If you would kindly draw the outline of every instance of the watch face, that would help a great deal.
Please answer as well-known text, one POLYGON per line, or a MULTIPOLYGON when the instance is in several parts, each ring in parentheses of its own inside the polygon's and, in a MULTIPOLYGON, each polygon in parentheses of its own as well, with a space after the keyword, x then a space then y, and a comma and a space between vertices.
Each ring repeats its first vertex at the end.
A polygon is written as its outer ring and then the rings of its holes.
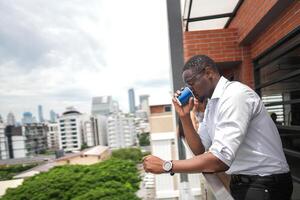
POLYGON ((172 168, 172 163, 170 161, 166 161, 163 166, 164 170, 166 171, 170 171, 172 168))

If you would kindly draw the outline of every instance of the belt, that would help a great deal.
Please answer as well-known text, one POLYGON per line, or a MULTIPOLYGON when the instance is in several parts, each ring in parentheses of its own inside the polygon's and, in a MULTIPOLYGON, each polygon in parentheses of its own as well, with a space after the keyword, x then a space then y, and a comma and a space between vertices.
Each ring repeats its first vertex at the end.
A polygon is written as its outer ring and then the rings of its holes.
POLYGON ((291 175, 289 171, 288 173, 276 174, 269 175, 267 176, 251 175, 235 174, 231 175, 231 182, 232 184, 241 183, 252 183, 258 181, 262 181, 262 182, 266 181, 270 181, 278 183, 284 180, 291 178, 291 175))

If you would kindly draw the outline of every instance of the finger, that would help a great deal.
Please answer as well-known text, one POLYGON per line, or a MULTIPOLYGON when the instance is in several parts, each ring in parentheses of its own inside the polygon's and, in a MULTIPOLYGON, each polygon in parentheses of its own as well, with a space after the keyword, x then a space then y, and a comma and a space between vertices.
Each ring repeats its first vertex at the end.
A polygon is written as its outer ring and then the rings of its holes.
POLYGON ((143 162, 147 160, 147 158, 149 155, 145 156, 144 156, 142 160, 143 162))
POLYGON ((174 97, 172 98, 173 104, 175 107, 180 107, 180 106, 176 98, 174 97))
POLYGON ((190 97, 189 101, 189 105, 190 111, 194 106, 194 100, 193 99, 195 98, 191 97, 190 97))
POLYGON ((199 105, 199 100, 196 98, 194 98, 194 105, 199 105))
POLYGON ((179 91, 178 89, 175 93, 175 95, 179 96, 181 93, 180 89, 179 91))
POLYGON ((194 108, 194 110, 198 110, 199 106, 199 102, 197 98, 194 98, 194 103, 193 101, 194 104, 193 110, 194 108))

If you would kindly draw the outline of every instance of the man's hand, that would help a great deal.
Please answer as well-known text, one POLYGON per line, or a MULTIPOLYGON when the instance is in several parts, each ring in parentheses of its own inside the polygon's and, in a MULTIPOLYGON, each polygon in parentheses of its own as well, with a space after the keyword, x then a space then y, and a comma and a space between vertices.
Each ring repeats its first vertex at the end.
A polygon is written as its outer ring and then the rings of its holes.
POLYGON ((181 91, 179 90, 177 90, 172 99, 172 101, 174 105, 176 111, 180 117, 184 117, 189 115, 190 113, 190 112, 194 106, 194 101, 193 99, 195 98, 191 97, 189 100, 189 103, 183 106, 180 106, 177 101, 176 98, 177 97, 181 94, 181 91))
POLYGON ((157 157, 152 155, 149 155, 143 158, 143 166, 145 171, 148 172, 156 174, 166 173, 165 172, 163 168, 163 166, 164 160, 161 159, 157 157))

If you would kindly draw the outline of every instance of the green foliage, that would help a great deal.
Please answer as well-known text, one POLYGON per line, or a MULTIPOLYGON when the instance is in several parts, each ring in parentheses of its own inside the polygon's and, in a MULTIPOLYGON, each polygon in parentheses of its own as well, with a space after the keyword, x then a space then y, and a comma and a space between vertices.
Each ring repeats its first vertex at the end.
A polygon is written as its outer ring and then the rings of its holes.
POLYGON ((112 153, 112 157, 115 158, 126 160, 130 160, 136 163, 138 163, 142 161, 143 155, 140 149, 138 148, 124 148, 122 149, 114 150, 112 153))
POLYGON ((134 162, 126 160, 115 159, 113 158, 100 163, 88 166, 76 165, 68 165, 56 167, 49 171, 35 176, 25 180, 23 184, 16 188, 8 190, 1 200, 93 200, 100 199, 121 200, 138 199, 135 194, 135 193, 139 188, 140 179, 138 171, 134 162))
POLYGON ((4 166, 0 166, 0 181, 7 180, 9 180, 13 178, 13 176, 17 175, 17 174, 27 170, 36 166, 38 164, 30 164, 26 165, 18 165, 4 166))
POLYGON ((139 142, 140 146, 149 146, 150 144, 150 136, 149 132, 144 132, 146 133, 141 133, 139 136, 139 142))
POLYGON ((88 147, 87 143, 83 143, 81 146, 81 150, 83 150, 87 148, 88 148, 88 147))

